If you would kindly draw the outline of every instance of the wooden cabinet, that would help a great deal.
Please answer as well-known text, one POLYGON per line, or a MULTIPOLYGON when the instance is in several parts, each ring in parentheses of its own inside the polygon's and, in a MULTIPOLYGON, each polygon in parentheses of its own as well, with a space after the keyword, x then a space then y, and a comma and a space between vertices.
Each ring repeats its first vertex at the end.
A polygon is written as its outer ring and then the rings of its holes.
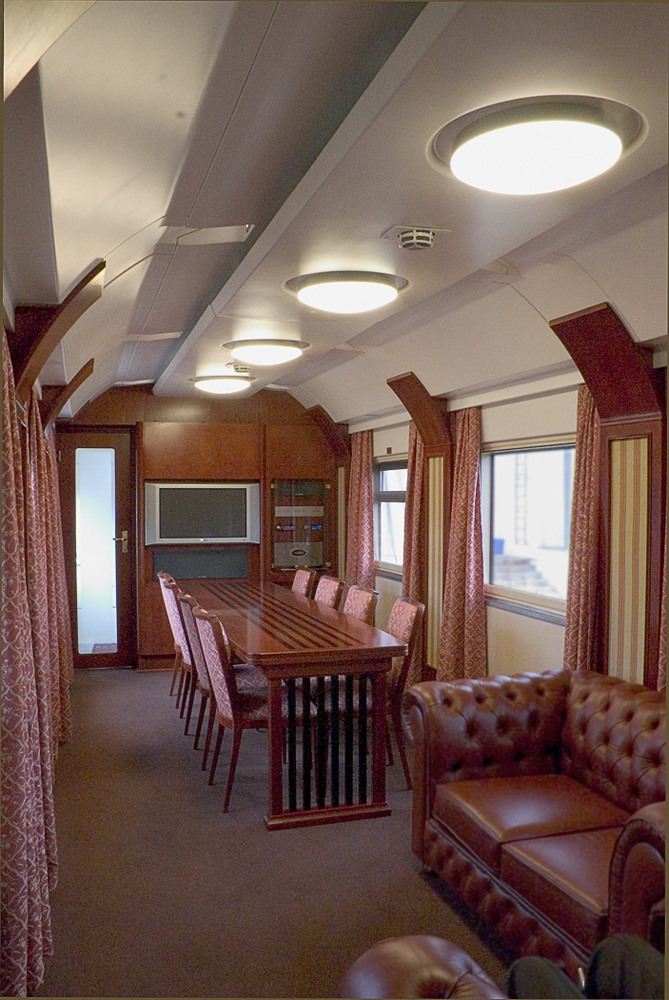
POLYGON ((290 582, 295 569, 302 566, 329 572, 333 566, 332 507, 332 483, 326 480, 310 479, 274 479, 270 485, 271 525, 271 578, 277 582, 290 582))

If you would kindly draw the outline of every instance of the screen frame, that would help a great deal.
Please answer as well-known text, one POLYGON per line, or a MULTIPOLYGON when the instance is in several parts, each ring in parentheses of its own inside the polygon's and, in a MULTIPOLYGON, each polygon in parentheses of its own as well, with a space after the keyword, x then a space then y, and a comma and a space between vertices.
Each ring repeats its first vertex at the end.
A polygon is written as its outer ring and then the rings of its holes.
POLYGON ((171 482, 167 483, 155 482, 145 482, 145 545, 181 545, 192 544, 205 545, 242 543, 255 544, 260 542, 259 483, 217 482, 171 482), (173 489, 199 490, 204 488, 220 490, 233 489, 246 491, 246 533, 242 536, 223 536, 209 537, 191 536, 169 537, 162 536, 160 532, 160 495, 162 491, 173 489))

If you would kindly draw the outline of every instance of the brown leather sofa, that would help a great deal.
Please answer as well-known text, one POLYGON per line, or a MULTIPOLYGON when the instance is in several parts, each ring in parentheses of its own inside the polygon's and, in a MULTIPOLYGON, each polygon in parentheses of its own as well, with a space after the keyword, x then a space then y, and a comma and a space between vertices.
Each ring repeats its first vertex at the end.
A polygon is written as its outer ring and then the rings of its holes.
POLYGON ((416 684, 404 694, 402 723, 415 748, 412 849, 425 865, 450 887, 513 956, 540 954, 562 964, 574 980, 601 938, 620 931, 641 935, 664 951, 665 837, 665 694, 592 672, 559 670, 538 674, 416 684))

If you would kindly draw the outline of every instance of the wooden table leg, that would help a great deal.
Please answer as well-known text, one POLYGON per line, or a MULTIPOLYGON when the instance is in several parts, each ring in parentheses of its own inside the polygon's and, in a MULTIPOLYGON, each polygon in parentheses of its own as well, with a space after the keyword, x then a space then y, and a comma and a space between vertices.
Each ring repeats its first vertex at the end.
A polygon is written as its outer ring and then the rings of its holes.
POLYGON ((268 682, 268 733, 269 809, 266 821, 279 816, 283 813, 283 777, 282 770, 283 748, 282 703, 282 687, 281 680, 271 678, 268 682))
POLYGON ((386 789, 385 740, 386 720, 386 673, 373 674, 372 682, 372 803, 385 803, 386 789))

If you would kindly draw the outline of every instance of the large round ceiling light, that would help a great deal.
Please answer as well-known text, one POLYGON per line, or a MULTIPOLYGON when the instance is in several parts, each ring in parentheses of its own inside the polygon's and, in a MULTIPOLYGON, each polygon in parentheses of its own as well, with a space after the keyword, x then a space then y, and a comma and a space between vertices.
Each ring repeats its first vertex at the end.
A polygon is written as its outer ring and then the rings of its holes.
POLYGON ((191 380, 197 388, 203 391, 214 394, 232 394, 240 392, 249 387, 254 380, 251 376, 229 375, 219 375, 217 376, 208 376, 198 377, 191 380))
POLYGON ((396 299, 400 290, 408 284, 406 279, 388 274, 364 271, 340 271, 309 274, 288 280, 284 286, 288 291, 293 292, 302 303, 323 311, 341 314, 353 314, 366 312, 388 304, 396 299))
POLYGON ((299 358, 304 350, 310 346, 307 342, 277 339, 248 339, 228 342, 220 346, 229 350, 234 358, 248 365, 255 365, 260 367, 277 365, 299 358))
POLYGON ((598 176, 613 166, 623 153, 635 146, 645 135, 644 120, 632 109, 612 101, 574 96, 550 96, 513 101, 477 110, 450 123, 434 136, 428 148, 428 157, 434 166, 475 188, 496 193, 515 195, 537 195, 570 188, 598 176))

